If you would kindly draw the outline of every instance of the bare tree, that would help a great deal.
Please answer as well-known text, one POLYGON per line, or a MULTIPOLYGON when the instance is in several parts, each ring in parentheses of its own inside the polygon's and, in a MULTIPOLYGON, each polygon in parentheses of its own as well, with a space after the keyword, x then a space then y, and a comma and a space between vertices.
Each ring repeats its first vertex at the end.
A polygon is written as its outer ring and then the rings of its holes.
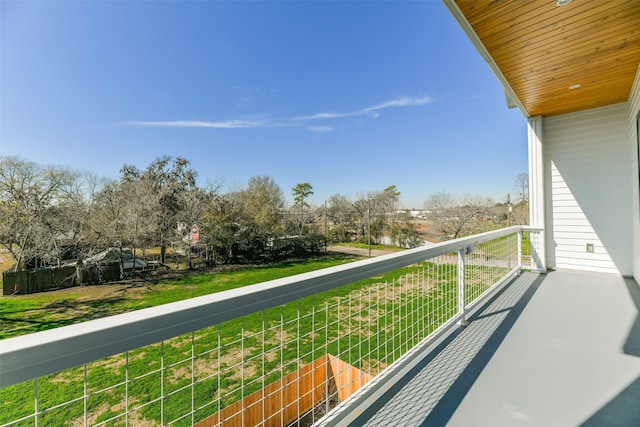
POLYGON ((66 228, 65 219, 66 209, 61 208, 71 203, 67 189, 72 188, 75 174, 63 168, 51 166, 43 166, 15 157, 1 157, 0 162, 0 242, 9 252, 16 262, 15 269, 37 266, 41 262, 50 262, 56 258, 55 242, 61 232, 66 228))
POLYGON ((385 228, 393 223, 395 209, 401 193, 397 189, 396 185, 392 185, 381 191, 372 191, 367 194, 368 203, 367 210, 367 218, 369 230, 372 238, 375 242, 379 242, 381 238, 385 233, 385 228))
POLYGON ((398 189, 396 185, 391 185, 386 188, 380 193, 378 195, 379 203, 376 203, 377 209, 377 215, 383 226, 383 227, 392 228, 396 218, 396 213, 397 207, 401 193, 398 189))
POLYGON ((514 184, 518 199, 513 207, 512 214, 513 223, 523 225, 529 223, 529 177, 527 173, 521 173, 516 178, 514 184))
POLYGON ((213 251, 217 262, 237 261, 241 258, 248 260, 256 259, 263 255, 268 242, 283 235, 283 228, 284 196, 282 190, 272 178, 266 176, 250 178, 246 188, 237 188, 225 194, 220 194, 216 191, 208 195, 201 214, 201 230, 203 238, 213 251))
POLYGON ((374 241, 379 241, 384 233, 391 231, 386 229, 391 227, 395 217, 394 213, 399 199, 400 193, 394 184, 381 191, 371 191, 367 193, 358 193, 354 201, 346 196, 339 194, 335 194, 329 199, 328 216, 332 224, 331 236, 330 240, 337 241, 348 241, 353 234, 363 241, 368 238, 369 232, 374 241))
MULTIPOLYGON (((195 247, 202 247, 204 241, 201 237, 202 226, 205 212, 209 209, 214 200, 215 196, 217 195, 218 187, 210 186, 206 188, 194 187, 186 192, 183 197, 183 209, 177 214, 178 221, 190 227, 187 236, 182 238, 182 242, 186 245, 186 249, 190 270, 192 267, 192 253, 195 247), (199 232, 197 241, 193 238, 193 226, 199 232)), ((207 263, 209 260, 209 250, 205 251, 207 263)))
MULTIPOLYGON (((121 249, 126 242, 128 235, 128 227, 130 226, 127 222, 129 211, 127 194, 118 181, 108 181, 96 196, 95 208, 90 218, 90 228, 94 237, 94 251, 98 252, 110 247, 116 247, 121 249)), ((121 261, 121 274, 125 273, 121 261)), ((81 262, 81 258, 77 261, 81 262)))
POLYGON ((166 250, 175 234, 171 232, 176 230, 177 216, 183 207, 183 198, 195 185, 196 172, 191 168, 188 160, 178 157, 163 156, 156 159, 142 172, 133 166, 125 165, 121 170, 121 180, 122 184, 136 185, 143 190, 144 199, 138 199, 138 203, 143 203, 150 216, 145 218, 152 220, 160 248, 160 259, 163 264, 166 260, 166 250))
POLYGON ((516 192, 518 198, 518 202, 528 202, 529 198, 529 178, 528 173, 520 173, 516 178, 514 184, 516 192))
POLYGON ((352 209, 354 213, 355 224, 357 231, 356 235, 358 236, 359 240, 364 241, 367 237, 369 229, 370 209, 370 203, 369 194, 359 193, 356 199, 352 204, 352 209))
POLYGON ((355 218, 354 211, 352 207, 352 202, 347 196, 336 193, 329 198, 327 211, 328 221, 330 221, 332 226, 328 234, 327 239, 336 242, 349 241, 352 234, 355 229, 355 218))
POLYGON ((51 256, 59 267, 62 260, 72 258, 77 259, 82 257, 92 250, 94 244, 89 226, 89 220, 92 215, 95 204, 95 198, 101 184, 101 180, 93 174, 88 172, 69 172, 70 178, 65 182, 60 191, 61 195, 51 209, 56 214, 48 216, 47 224, 50 228, 50 232, 54 237, 51 241, 51 256))
POLYGON ((434 229, 439 237, 447 239, 456 239, 466 234, 470 234, 478 231, 481 227, 480 221, 487 216, 490 208, 493 204, 490 199, 479 196, 474 196, 466 195, 460 198, 448 193, 441 192, 441 193, 432 194, 425 203, 425 209, 429 212, 428 215, 434 229))
POLYGON ((244 229, 241 204, 237 192, 232 193, 220 195, 216 194, 212 196, 202 215, 201 231, 204 235, 204 238, 213 251, 216 262, 227 262, 233 258, 233 248, 241 238, 241 231, 244 229))

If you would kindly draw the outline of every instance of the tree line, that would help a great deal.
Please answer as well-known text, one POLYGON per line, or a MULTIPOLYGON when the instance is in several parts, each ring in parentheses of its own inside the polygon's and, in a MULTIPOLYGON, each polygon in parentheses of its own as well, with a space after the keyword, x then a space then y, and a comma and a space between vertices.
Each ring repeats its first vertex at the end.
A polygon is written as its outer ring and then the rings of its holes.
POLYGON ((423 205, 431 226, 431 234, 441 240, 453 239, 490 230, 508 225, 523 225, 528 224, 528 203, 529 197, 528 174, 522 173, 517 176, 514 182, 515 193, 513 199, 508 193, 506 203, 497 203, 489 197, 485 197, 478 195, 470 195, 458 196, 444 192, 431 194, 423 205))
POLYGON ((138 249, 160 247, 160 262, 166 262, 167 249, 175 245, 187 245, 187 253, 191 253, 191 240, 184 237, 194 224, 200 232, 197 247, 204 247, 208 258, 216 263, 253 262, 277 257, 319 251, 329 242, 361 240, 376 243, 385 235, 405 246, 416 246, 419 241, 407 218, 396 213, 400 193, 394 184, 383 190, 359 194, 355 199, 337 193, 321 206, 312 206, 308 201, 314 190, 310 183, 301 183, 292 188, 293 204, 288 207, 282 188, 269 176, 257 176, 250 178, 244 187, 223 192, 219 185, 197 185, 197 174, 188 160, 178 157, 163 156, 156 159, 143 170, 124 164, 117 179, 105 179, 87 172, 79 172, 57 166, 45 166, 16 157, 0 157, 0 244, 14 257, 16 270, 50 266, 60 266, 63 260, 74 259, 80 260, 110 247, 138 249))

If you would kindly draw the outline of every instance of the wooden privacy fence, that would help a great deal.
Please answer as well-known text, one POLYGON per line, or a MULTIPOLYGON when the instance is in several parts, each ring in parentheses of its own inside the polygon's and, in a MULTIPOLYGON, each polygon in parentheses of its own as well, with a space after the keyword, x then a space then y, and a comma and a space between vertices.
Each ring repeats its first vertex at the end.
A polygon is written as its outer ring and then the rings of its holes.
POLYGON ((7 272, 3 272, 3 295, 7 295, 33 293, 81 285, 82 284, 100 283, 105 281, 116 280, 121 277, 120 265, 117 262, 100 266, 94 265, 83 268, 81 273, 81 277, 78 278, 76 266, 68 266, 56 268, 31 270, 27 271, 7 272))
POLYGON ((74 286, 75 282, 74 278, 76 273, 76 268, 73 266, 51 269, 42 269, 27 271, 7 272, 3 272, 3 294, 5 295, 41 292, 58 288, 74 286))
POLYGON ((196 423, 194 427, 243 427, 260 425, 270 427, 279 427, 289 425, 318 406, 324 406, 327 400, 331 400, 337 403, 344 401, 372 378, 370 374, 365 373, 332 355, 323 356, 278 380, 251 394, 202 421, 196 423))

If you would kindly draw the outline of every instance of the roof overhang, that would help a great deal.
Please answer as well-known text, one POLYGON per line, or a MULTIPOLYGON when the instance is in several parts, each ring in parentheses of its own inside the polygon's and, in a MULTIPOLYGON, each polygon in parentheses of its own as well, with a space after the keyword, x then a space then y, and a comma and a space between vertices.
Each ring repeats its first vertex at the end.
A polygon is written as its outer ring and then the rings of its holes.
POLYGON ((553 116, 623 102, 628 99, 640 61, 640 0, 574 0, 563 6, 557 6, 557 0, 505 0, 499 1, 443 0, 504 86, 506 95, 527 116, 553 116))

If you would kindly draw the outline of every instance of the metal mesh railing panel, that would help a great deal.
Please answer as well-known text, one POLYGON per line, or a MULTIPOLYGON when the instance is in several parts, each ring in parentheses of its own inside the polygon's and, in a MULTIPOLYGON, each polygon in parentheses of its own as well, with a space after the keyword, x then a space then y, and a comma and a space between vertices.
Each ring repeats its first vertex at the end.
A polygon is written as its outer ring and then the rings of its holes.
MULTIPOLYGON (((198 425, 202 427, 229 425, 309 425, 323 416, 443 325, 459 316, 459 257, 455 252, 431 258, 422 262, 246 316, 74 368, 2 389, 0 426, 96 425, 101 426, 198 425), (10 408, 7 399, 11 399, 19 408, 10 408)), ((470 303, 519 266, 516 232, 464 250, 464 303, 470 303)))

